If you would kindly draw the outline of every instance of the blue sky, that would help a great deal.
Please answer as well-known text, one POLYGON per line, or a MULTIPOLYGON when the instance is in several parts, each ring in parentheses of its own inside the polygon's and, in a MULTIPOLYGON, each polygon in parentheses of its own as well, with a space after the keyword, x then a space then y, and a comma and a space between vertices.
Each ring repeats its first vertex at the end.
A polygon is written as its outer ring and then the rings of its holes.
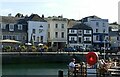
POLYGON ((29 15, 33 13, 38 14, 41 16, 43 14, 46 16, 44 17, 52 16, 56 16, 63 15, 63 17, 73 19, 80 19, 87 16, 96 15, 99 17, 106 19, 109 19, 109 23, 110 22, 118 21, 118 4, 119 0, 22 0, 18 1, 14 0, 1 0, 0 9, 1 11, 0 15, 2 15, 6 16, 10 13, 14 16, 15 14, 19 12, 20 13, 24 14, 24 15, 28 14, 29 15))

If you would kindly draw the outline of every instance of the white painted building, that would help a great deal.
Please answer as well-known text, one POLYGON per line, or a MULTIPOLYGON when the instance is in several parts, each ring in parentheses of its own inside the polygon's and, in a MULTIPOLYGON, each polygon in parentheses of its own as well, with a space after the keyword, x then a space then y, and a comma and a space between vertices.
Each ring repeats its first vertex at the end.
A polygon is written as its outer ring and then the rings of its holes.
POLYGON ((82 19, 82 22, 89 26, 93 29, 93 46, 98 48, 99 47, 100 48, 104 46, 104 42, 108 48, 109 46, 109 28, 108 19, 102 19, 96 16, 88 16, 90 17, 86 17, 82 19), (108 41, 105 41, 106 40, 108 41))
POLYGON ((27 21, 28 25, 28 32, 27 30, 28 34, 28 42, 31 42, 31 40, 35 42, 33 43, 38 43, 36 44, 41 43, 47 43, 47 35, 48 29, 48 25, 47 21, 46 21, 37 15, 35 14, 34 14, 30 16, 31 18, 31 19, 27 21))
POLYGON ((118 49, 120 46, 120 25, 116 23, 110 23, 109 26, 109 30, 110 38, 111 48, 113 48, 114 50, 114 48, 118 49))
POLYGON ((57 48, 61 48, 65 46, 67 42, 67 19, 62 17, 62 16, 57 17, 53 16, 54 17, 50 17, 46 19, 48 23, 48 38, 49 46, 56 46, 57 48))

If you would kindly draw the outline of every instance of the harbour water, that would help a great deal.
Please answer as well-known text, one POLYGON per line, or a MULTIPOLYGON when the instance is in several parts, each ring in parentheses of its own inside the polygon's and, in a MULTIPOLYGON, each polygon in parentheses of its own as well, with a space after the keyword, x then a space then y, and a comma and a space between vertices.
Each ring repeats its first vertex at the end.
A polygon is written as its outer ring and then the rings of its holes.
MULTIPOLYGON (((43 55, 33 54, 35 55, 31 54, 33 55, 29 54, 31 55, 21 54, 23 55, 19 54, 9 54, 7 55, 3 55, 2 58, 2 64, 3 62, 2 69, 2 75, 17 75, 16 77, 18 77, 18 75, 39 75, 38 77, 41 77, 43 75, 53 76, 58 77, 58 71, 61 70, 62 70, 64 75, 67 75, 68 67, 69 66, 67 66, 70 61, 70 60, 72 57, 76 58, 77 62, 79 63, 83 61, 85 61, 85 54, 84 56, 82 55, 76 55, 60 54, 52 55, 54 54, 50 55, 52 54, 48 55, 43 55)), ((96 70, 95 69, 86 70, 89 72, 90 71, 91 73, 95 73, 96 70)), ((117 55, 112 55, 114 56, 110 56, 110 57, 114 57, 117 55)), ((92 77, 96 77, 95 75, 93 76, 92 74, 92 77)), ((103 57, 102 55, 101 57, 103 57)))
POLYGON ((42 63, 38 64, 8 64, 2 65, 2 74, 5 75, 58 75, 58 71, 61 70, 62 70, 64 75, 67 75, 67 63, 42 63))

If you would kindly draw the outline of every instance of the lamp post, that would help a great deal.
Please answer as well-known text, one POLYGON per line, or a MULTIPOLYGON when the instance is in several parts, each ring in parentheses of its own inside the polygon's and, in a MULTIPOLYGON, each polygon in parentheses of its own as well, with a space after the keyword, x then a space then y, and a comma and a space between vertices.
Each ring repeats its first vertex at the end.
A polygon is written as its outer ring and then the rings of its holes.
POLYGON ((104 41, 104 61, 105 59, 105 54, 106 56, 105 52, 106 44, 105 46, 106 42, 105 44, 105 38, 104 41))

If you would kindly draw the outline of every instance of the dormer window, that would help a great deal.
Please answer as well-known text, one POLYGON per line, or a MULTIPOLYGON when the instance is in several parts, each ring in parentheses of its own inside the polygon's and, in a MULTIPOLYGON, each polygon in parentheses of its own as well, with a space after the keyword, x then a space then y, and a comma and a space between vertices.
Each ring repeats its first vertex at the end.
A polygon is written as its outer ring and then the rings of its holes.
POLYGON ((1 24, 2 28, 1 26, 2 29, 6 29, 6 24, 1 24))
POLYGON ((18 30, 22 30, 22 25, 20 24, 18 24, 18 30))
POLYGON ((14 24, 9 24, 9 31, 14 31, 14 24))

